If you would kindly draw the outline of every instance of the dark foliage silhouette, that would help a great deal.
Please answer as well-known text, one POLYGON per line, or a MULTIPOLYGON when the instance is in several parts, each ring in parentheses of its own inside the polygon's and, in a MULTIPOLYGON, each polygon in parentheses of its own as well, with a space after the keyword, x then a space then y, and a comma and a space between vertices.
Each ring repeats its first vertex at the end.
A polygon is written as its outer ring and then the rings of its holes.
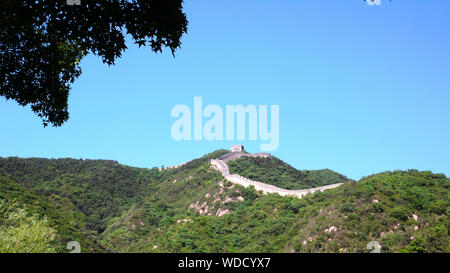
POLYGON ((173 54, 180 47, 182 35, 187 32, 187 19, 182 10, 182 0, 112 0, 80 1, 81 5, 67 5, 66 1, 42 0, 1 0, 0 5, 0 96, 17 101, 21 106, 31 105, 31 109, 42 119, 44 125, 60 126, 69 119, 68 106, 68 97, 71 85, 81 73, 80 60, 89 53, 100 56, 105 64, 113 65, 126 48, 124 37, 128 33, 139 46, 149 46, 153 52, 161 52, 163 47, 168 47, 173 54))

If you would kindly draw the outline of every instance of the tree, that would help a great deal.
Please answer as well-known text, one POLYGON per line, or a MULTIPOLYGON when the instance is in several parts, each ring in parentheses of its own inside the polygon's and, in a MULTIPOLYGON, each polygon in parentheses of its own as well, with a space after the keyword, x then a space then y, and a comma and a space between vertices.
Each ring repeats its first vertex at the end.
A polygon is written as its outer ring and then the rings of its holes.
POLYGON ((68 97, 71 85, 81 73, 80 60, 89 53, 100 56, 105 64, 113 65, 127 47, 124 40, 125 34, 130 34, 135 43, 141 46, 149 46, 153 52, 161 52, 163 47, 168 47, 173 54, 181 44, 180 40, 183 34, 187 32, 187 19, 182 10, 182 0, 103 0, 91 1, 81 0, 79 5, 68 5, 65 1, 43 0, 1 0, 0 5, 0 95, 18 102, 21 106, 31 105, 31 109, 42 119, 44 125, 60 126, 69 119, 68 106, 68 97))
POLYGON ((56 252, 56 247, 54 243, 56 235, 56 231, 48 225, 47 218, 39 219, 37 215, 28 215, 25 209, 13 203, 6 203, 2 200, 0 200, 0 253, 52 253, 56 252))

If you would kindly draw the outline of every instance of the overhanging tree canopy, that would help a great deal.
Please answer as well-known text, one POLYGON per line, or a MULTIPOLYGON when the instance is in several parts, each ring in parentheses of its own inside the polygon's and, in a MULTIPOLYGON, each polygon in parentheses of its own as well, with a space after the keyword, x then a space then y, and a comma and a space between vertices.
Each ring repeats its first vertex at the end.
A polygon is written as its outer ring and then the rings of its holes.
POLYGON ((161 52, 163 47, 169 47, 173 54, 181 44, 180 39, 187 30, 187 19, 182 10, 182 0, 80 0, 81 5, 68 5, 65 0, 0 0, 0 96, 17 101, 21 106, 31 105, 31 109, 42 119, 44 125, 60 126, 69 119, 68 106, 68 97, 71 85, 81 73, 80 60, 89 53, 100 56, 105 64, 112 65, 126 48, 124 35, 128 33, 139 46, 150 46, 153 52, 161 52))

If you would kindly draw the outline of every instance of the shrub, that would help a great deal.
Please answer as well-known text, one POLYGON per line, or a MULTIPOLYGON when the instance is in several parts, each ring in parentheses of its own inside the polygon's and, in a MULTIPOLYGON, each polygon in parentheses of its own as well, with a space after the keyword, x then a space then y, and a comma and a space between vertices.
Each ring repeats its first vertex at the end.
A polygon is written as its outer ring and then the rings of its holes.
POLYGON ((408 210, 406 208, 402 207, 396 207, 390 211, 390 216, 402 221, 404 221, 408 220, 408 215, 410 214, 408 210))
POLYGON ((6 204, 3 200, 0 204, 0 253, 55 253, 56 249, 53 243, 55 241, 56 231, 48 225, 47 218, 39 219, 37 215, 28 215, 25 209, 21 208, 14 204, 6 204))
POLYGON ((354 212, 355 208, 355 207, 352 203, 346 202, 340 207, 340 212, 354 212))

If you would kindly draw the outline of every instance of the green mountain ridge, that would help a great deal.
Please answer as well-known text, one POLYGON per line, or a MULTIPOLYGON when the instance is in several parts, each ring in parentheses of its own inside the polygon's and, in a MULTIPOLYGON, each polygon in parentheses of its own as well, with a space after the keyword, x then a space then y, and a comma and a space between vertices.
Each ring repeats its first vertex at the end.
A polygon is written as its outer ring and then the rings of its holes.
MULTIPOLYGON (((47 249, 59 252, 69 252, 65 248, 68 241, 79 241, 83 252, 326 252, 367 252, 367 244, 371 241, 379 242, 384 252, 449 252, 449 227, 448 214, 450 210, 449 193, 450 180, 444 175, 412 170, 387 172, 365 177, 357 182, 329 170, 309 171, 292 170, 290 166, 278 159, 267 161, 250 160, 246 163, 256 172, 247 174, 259 178, 275 178, 275 173, 292 184, 296 182, 293 178, 302 177, 302 186, 320 186, 340 181, 347 182, 339 187, 300 198, 258 193, 251 187, 247 188, 227 182, 221 174, 210 167, 209 160, 226 154, 227 150, 220 150, 194 160, 178 168, 164 170, 135 168, 122 165, 114 161, 62 159, 55 160, 39 159, 0 158, 0 216, 1 226, 5 226, 11 210, 1 208, 24 207, 29 215, 45 221, 39 228, 57 232, 48 232, 53 239, 41 241, 50 245, 47 249), (257 172, 262 165, 266 167, 265 176, 257 172)), ((0 233, 0 237, 13 233, 0 233)))

